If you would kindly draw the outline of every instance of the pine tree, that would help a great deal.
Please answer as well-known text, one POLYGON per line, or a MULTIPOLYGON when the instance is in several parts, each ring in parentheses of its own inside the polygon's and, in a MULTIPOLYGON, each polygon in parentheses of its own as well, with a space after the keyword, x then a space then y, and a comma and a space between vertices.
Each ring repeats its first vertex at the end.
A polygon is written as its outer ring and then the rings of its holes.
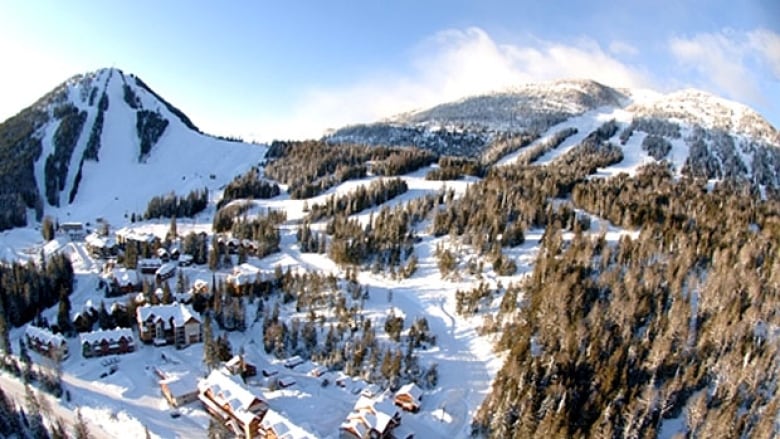
POLYGON ((56 422, 52 427, 51 436, 52 439, 68 439, 68 436, 66 428, 62 419, 58 418, 56 422))
POLYGON ((18 413, 12 402, 4 392, 2 388, 0 388, 0 430, 9 437, 13 437, 15 433, 20 437, 23 437, 22 432, 22 426, 19 419, 18 413))
POLYGON ((204 355, 204 362, 210 371, 219 366, 219 355, 213 334, 212 323, 210 313, 206 313, 205 316, 203 326, 203 341, 204 345, 203 349, 204 355))
POLYGON ((174 214, 171 218, 169 230, 167 234, 166 239, 172 242, 176 241, 178 234, 176 217, 174 214))
POLYGON ((7 323, 6 317, 5 306, 4 308, 2 297, 0 297, 0 354, 6 355, 7 354, 11 354, 11 344, 9 334, 8 321, 7 323))
POLYGON ((74 439, 89 439, 91 436, 85 420, 79 407, 76 412, 77 416, 76 421, 74 425, 74 439))
POLYGON ((235 435, 229 431, 225 425, 218 421, 213 418, 211 418, 209 422, 207 433, 209 439, 231 439, 235 437, 235 435))
POLYGON ((66 290, 64 288, 60 290, 60 299, 58 308, 57 321, 58 326, 64 335, 69 336, 73 334, 73 324, 71 318, 71 305, 69 297, 66 290))
POLYGON ((25 410, 27 414, 27 419, 29 427, 29 433, 32 439, 43 439, 48 438, 48 433, 43 422, 43 418, 41 412, 41 407, 38 400, 29 384, 25 384, 25 410))
POLYGON ((41 231, 43 239, 48 242, 54 239, 55 231, 54 224, 50 216, 44 216, 41 226, 41 231))

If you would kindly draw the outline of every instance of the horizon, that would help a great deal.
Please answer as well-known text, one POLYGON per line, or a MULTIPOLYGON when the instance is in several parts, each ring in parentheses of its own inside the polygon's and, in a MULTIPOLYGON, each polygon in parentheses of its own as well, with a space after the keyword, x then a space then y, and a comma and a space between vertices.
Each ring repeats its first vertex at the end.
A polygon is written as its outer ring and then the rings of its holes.
POLYGON ((0 2, 0 45, 6 55, 6 69, 0 71, 0 120, 6 120, 70 77, 112 66, 137 76, 191 118, 206 133, 258 141, 319 137, 329 129, 377 120, 467 97, 527 84, 567 79, 590 79, 615 88, 647 89, 666 94, 680 89, 695 88, 753 108, 778 130, 780 117, 780 4, 759 0, 736 6, 726 2, 636 2, 629 5, 611 5, 603 1, 587 5, 562 1, 547 5, 492 1, 476 4, 460 0, 417 5, 407 0, 387 6, 374 1, 354 6, 343 1, 332 4, 260 5, 245 3, 224 6, 176 1, 159 4, 143 1, 131 8, 97 8, 85 1, 67 5, 49 0, 32 4, 9 1, 0 2))

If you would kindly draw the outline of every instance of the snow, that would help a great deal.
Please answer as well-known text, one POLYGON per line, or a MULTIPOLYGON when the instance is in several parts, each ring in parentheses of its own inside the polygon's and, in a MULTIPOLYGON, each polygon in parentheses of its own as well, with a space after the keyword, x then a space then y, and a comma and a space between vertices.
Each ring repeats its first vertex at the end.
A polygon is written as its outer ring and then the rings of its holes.
MULTIPOLYGON (((136 86, 133 78, 126 75, 128 84, 140 99, 144 109, 158 111, 170 123, 144 163, 139 162, 140 152, 136 130, 136 110, 129 107, 124 101, 122 76, 115 70, 98 71, 97 82, 104 85, 110 104, 105 114, 98 162, 88 160, 83 163, 82 177, 74 204, 68 204, 67 199, 97 112, 97 107, 89 107, 78 99, 71 100, 79 108, 87 110, 89 114, 69 167, 68 181, 62 194, 59 208, 46 206, 45 213, 62 221, 92 221, 101 216, 112 224, 124 223, 131 213, 143 213, 150 198, 174 191, 180 196, 185 196, 191 191, 206 188, 213 192, 263 159, 267 148, 263 146, 219 140, 196 132, 187 127, 161 103, 143 88, 136 86)), ((47 124, 42 134, 43 152, 35 165, 35 174, 41 194, 45 194, 43 169, 46 158, 54 150, 53 137, 57 124, 47 124)), ((69 85, 73 90, 78 85, 69 85)))

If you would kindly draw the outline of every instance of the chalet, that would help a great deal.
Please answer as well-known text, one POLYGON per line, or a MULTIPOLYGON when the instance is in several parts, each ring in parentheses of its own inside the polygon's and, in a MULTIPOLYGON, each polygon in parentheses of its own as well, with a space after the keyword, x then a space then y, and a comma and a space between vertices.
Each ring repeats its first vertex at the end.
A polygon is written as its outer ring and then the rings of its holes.
POLYGON ((241 265, 235 266, 232 273, 227 278, 227 282, 237 287, 244 285, 256 283, 261 277, 261 269, 248 263, 242 263, 241 265))
POLYGON ((69 356, 67 341, 61 334, 54 334, 49 329, 37 327, 32 325, 28 325, 25 331, 25 336, 28 347, 42 355, 46 356, 53 359, 65 359, 69 356))
POLYGON ((198 399, 199 392, 198 385, 198 380, 193 374, 187 373, 182 375, 161 379, 160 382, 161 391, 163 395, 172 407, 178 407, 185 405, 198 399))
POLYGON ((116 328, 109 330, 99 330, 81 334, 80 339, 82 350, 82 355, 86 358, 101 356, 134 352, 136 348, 134 336, 131 329, 125 328, 116 328))
POLYGON ((257 376, 257 368, 253 365, 245 360, 242 355, 236 355, 225 363, 225 368, 233 375, 239 375, 245 379, 249 377, 257 376))
POLYGON ((407 411, 413 412, 417 412, 420 407, 423 394, 422 390, 414 383, 410 383, 403 386, 396 392, 394 401, 396 405, 407 411))
POLYGON ((153 233, 141 233, 129 228, 122 228, 115 232, 117 244, 120 248, 125 249, 128 244, 133 244, 138 245, 145 244, 151 246, 158 238, 153 233))
POLYGON ((170 262, 163 264, 157 269, 155 273, 155 277, 157 282, 161 282, 169 279, 175 276, 178 268, 178 263, 174 262, 170 262))
POLYGON ((158 270, 162 267, 162 261, 157 258, 149 258, 145 259, 139 259, 137 263, 138 268, 142 274, 156 274, 158 270))
POLYGON ((86 230, 83 223, 79 222, 70 222, 66 223, 61 223, 59 229, 65 234, 73 241, 83 241, 87 235, 86 230))
POLYGON ((142 284, 136 271, 123 268, 116 268, 102 276, 104 280, 108 283, 110 295, 114 294, 119 295, 141 291, 142 284))
POLYGON ((391 401, 383 397, 373 398, 361 396, 355 404, 353 409, 341 425, 339 437, 343 439, 383 439, 393 437, 393 430, 399 426, 401 422, 401 414, 391 401))
POLYGON ((182 304, 175 303, 170 305, 142 306, 136 309, 139 337, 145 342, 152 342, 156 345, 174 344, 178 348, 182 348, 194 343, 202 342, 202 331, 201 320, 190 306, 182 304))
POLYGON ((199 390, 198 397, 208 412, 215 418, 226 426, 236 435, 249 439, 257 437, 266 437, 267 435, 263 433, 261 425, 264 417, 268 411, 268 404, 245 388, 236 377, 227 376, 219 370, 213 370, 207 378, 199 383, 199 390))
POLYGON ((108 258, 117 256, 118 252, 118 245, 113 237, 109 236, 101 236, 96 233, 91 233, 85 237, 85 243, 87 249, 93 257, 106 259, 108 258))
POLYGON ((314 439, 316 436, 291 422, 281 414, 271 409, 269 409, 264 416, 260 428, 261 437, 269 439, 314 439))

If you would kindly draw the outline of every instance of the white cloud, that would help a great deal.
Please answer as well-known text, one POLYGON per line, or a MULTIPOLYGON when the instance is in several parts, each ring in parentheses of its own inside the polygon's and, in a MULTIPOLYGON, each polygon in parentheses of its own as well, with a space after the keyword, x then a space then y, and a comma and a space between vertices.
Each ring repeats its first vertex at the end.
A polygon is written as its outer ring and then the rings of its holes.
POLYGON ((619 56, 621 55, 634 56, 639 54, 639 50, 634 46, 627 42, 618 40, 610 42, 609 51, 614 54, 619 56))
POLYGON ((706 88, 712 88, 726 94, 732 98, 756 105, 763 105, 767 103, 762 91, 761 69, 755 63, 766 65, 776 79, 780 78, 780 35, 768 30, 757 30, 749 32, 739 32, 727 29, 717 33, 701 33, 689 38, 675 37, 669 40, 669 49, 680 64, 694 70, 698 75, 706 88))
MULTIPOLYGON (((623 63, 615 58, 590 39, 584 39, 573 44, 564 44, 535 39, 523 45, 498 43, 482 29, 473 27, 467 29, 442 31, 423 42, 413 50, 405 70, 411 72, 406 74, 387 72, 359 80, 349 86, 315 88, 302 93, 293 115, 264 118, 253 137, 265 140, 269 138, 319 137, 325 128, 336 128, 351 123, 372 121, 402 112, 426 107, 467 96, 531 82, 568 78, 587 78, 617 87, 647 87, 651 85, 650 77, 643 70, 623 63)), ((620 49, 630 51, 628 44, 620 49)))
POLYGON ((748 41, 751 48, 758 53, 763 62, 769 67, 775 80, 780 80, 780 34, 764 29, 759 29, 748 33, 748 41))

